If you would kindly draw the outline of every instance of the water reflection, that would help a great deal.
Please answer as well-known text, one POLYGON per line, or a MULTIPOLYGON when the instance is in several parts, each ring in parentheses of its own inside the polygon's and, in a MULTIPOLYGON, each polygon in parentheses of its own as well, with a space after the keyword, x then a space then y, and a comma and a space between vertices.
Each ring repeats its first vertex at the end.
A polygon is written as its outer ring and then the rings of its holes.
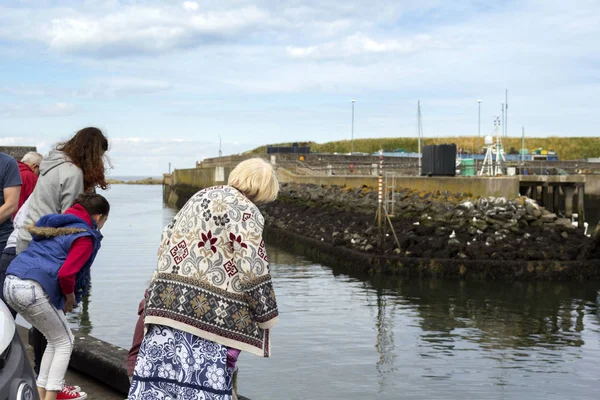
MULTIPOLYGON (((240 388, 244 394, 256 400, 279 399, 500 399, 597 399, 600 351, 600 313, 598 307, 598 282, 563 283, 520 283, 405 280, 352 274, 320 265, 268 245, 268 251, 281 314, 280 324, 273 330, 273 358, 266 360, 243 353, 240 359, 240 388)), ((106 195, 114 206, 111 224, 107 225, 101 254, 93 269, 93 290, 76 317, 83 329, 102 339, 125 347, 129 346, 136 318, 137 305, 155 267, 155 257, 161 230, 171 219, 176 211, 162 207, 160 188, 116 186, 106 195)))

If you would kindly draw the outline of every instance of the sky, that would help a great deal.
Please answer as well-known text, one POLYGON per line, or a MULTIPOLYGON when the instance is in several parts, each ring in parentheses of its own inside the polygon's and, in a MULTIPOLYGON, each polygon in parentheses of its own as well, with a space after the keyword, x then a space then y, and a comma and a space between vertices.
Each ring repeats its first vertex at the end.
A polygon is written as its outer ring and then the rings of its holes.
POLYGON ((279 142, 344 140, 351 138, 351 99, 356 99, 354 138, 416 136, 416 102, 421 101, 424 136, 478 135, 478 98, 481 102, 481 134, 490 134, 508 88, 508 134, 519 137, 523 126, 528 136, 598 136, 596 119, 600 89, 600 1, 528 0, 495 2, 484 0, 363 1, 359 0, 220 1, 114 0, 0 0, 0 145, 34 145, 44 153, 85 126, 99 126, 109 138, 112 175, 159 175, 169 169, 193 167, 196 161, 218 155, 220 135, 224 154, 236 154, 260 145, 279 142))

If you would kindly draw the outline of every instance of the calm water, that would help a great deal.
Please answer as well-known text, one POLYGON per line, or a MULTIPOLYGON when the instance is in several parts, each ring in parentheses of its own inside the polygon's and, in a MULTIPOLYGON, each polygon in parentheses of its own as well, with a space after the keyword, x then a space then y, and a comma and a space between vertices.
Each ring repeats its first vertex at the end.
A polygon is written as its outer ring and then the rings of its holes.
MULTIPOLYGON (((240 392, 254 400, 283 399, 600 399, 600 316, 597 297, 600 283, 553 284, 501 283, 478 284, 443 281, 399 281, 346 275, 270 246, 271 268, 277 291, 281 320, 273 332, 273 357, 265 360, 245 353, 240 358, 240 392)), ((73 320, 95 336, 124 347, 129 347, 139 302, 156 264, 155 256, 162 228, 174 216, 174 210, 162 207, 160 186, 115 186, 106 195, 112 206, 111 216, 104 229, 103 248, 93 268, 93 288, 90 300, 73 320)))

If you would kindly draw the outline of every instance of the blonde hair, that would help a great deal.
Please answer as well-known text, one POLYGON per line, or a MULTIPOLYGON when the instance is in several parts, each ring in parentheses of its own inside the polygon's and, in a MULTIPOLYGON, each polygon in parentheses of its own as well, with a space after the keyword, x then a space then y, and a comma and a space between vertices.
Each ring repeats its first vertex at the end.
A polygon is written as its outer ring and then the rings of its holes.
POLYGON ((251 201, 255 203, 266 203, 276 200, 279 190, 279 183, 276 174, 271 165, 261 158, 253 158, 239 163, 230 174, 228 180, 228 185, 232 186, 244 194, 251 201))

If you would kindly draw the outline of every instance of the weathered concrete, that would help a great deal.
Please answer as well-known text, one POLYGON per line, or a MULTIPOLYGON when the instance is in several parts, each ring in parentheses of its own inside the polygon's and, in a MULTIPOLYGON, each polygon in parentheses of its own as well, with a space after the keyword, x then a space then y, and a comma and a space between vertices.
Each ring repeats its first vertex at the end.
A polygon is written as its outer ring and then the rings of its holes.
MULTIPOLYGON (((500 177, 496 178, 484 177, 424 177, 398 176, 396 180, 396 187, 425 191, 447 191, 453 193, 467 193, 474 196, 486 197, 490 196, 512 198, 519 196, 519 177, 500 177)), ((221 176, 223 179, 218 181, 214 178, 218 175, 217 167, 176 170, 169 176, 165 178, 165 182, 171 183, 165 185, 164 200, 171 205, 180 207, 197 191, 203 188, 225 183, 233 167, 223 167, 221 176)), ((278 168, 277 171, 280 182, 289 182, 320 185, 329 185, 344 186, 349 188, 376 187, 379 179, 375 176, 357 175, 311 176, 297 175, 283 168, 278 168)))
MULTIPOLYGON (((130 386, 125 363, 128 351, 124 349, 80 332, 74 330, 75 343, 69 366, 70 368, 65 379, 68 384, 77 384, 88 394, 88 398, 96 400, 122 399, 129 391, 130 386)), ((28 343, 28 329, 21 326, 16 326, 23 343, 28 343)), ((26 346, 31 360, 34 358, 30 346, 26 346)), ((251 400, 243 396, 238 396, 238 400, 251 400)))
POLYGON ((600 174, 587 174, 589 175, 585 175, 585 193, 588 195, 596 196, 600 196, 600 174))
POLYGON ((13 157, 18 160, 21 160, 24 155, 29 152, 33 151, 37 151, 37 148, 34 146, 0 146, 0 152, 3 153, 7 154, 13 157))

